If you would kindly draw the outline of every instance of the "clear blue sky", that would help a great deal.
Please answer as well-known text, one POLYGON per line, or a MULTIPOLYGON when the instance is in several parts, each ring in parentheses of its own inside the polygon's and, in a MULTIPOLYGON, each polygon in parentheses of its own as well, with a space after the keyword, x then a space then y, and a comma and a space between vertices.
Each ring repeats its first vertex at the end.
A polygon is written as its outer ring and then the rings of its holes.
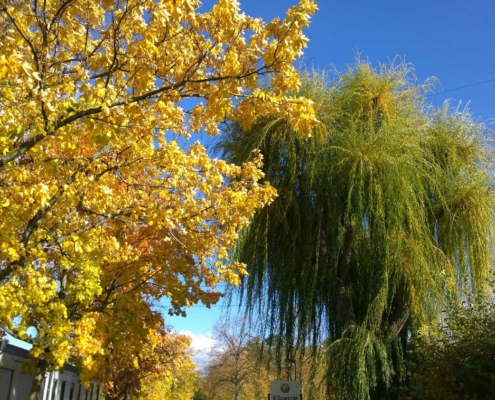
MULTIPOLYGON (((389 0, 367 0, 327 1, 319 0, 319 9, 306 33, 310 41, 303 60, 318 70, 333 65, 341 70, 353 62, 356 50, 375 64, 379 62, 387 63, 397 55, 414 64, 419 82, 434 75, 440 82, 437 92, 458 88, 489 80, 494 81, 429 97, 437 105, 450 97, 455 105, 461 100, 463 104, 469 103, 474 116, 484 120, 495 118, 495 0, 417 0, 413 1, 389 0)), ((204 335, 211 331, 213 325, 220 316, 222 308, 217 306, 209 310, 203 306, 196 306, 188 310, 187 318, 177 317, 166 319, 177 330, 188 330, 196 334, 204 335)), ((296 0, 241 0, 241 7, 246 14, 267 19, 282 17, 289 6, 296 4, 296 0)), ((213 1, 205 0, 203 9, 208 9, 213 1)), ((232 313, 238 312, 233 308, 232 313)))
MULTIPOLYGON (((419 81, 431 76, 437 77, 442 86, 438 91, 456 88, 495 78, 495 0, 419 0, 411 1, 395 0, 357 0, 337 1, 319 0, 318 5, 320 10, 313 18, 311 26, 306 32, 310 42, 304 58, 318 69, 328 67, 331 63, 340 69, 353 62, 355 49, 359 51, 373 63, 386 63, 397 55, 414 64, 419 81)), ((495 117, 495 81, 481 85, 435 96, 435 102, 450 98, 457 100, 470 101, 473 113, 486 119, 495 117)), ((240 3, 247 14, 269 18, 282 15, 286 6, 296 4, 294 0, 273 0, 267 1, 251 0, 240 3)))

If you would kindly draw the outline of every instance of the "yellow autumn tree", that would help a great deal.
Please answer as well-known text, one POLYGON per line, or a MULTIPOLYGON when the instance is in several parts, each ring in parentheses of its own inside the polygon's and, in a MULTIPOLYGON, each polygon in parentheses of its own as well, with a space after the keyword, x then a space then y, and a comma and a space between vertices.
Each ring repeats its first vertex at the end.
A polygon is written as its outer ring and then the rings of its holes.
MULTIPOLYGON (((188 348, 183 350, 182 354, 178 357, 174 359, 172 364, 166 366, 163 370, 156 374, 151 374, 143 380, 139 394, 136 398, 138 400, 193 400, 195 393, 198 391, 201 378, 197 370, 197 365, 192 358, 192 351, 188 348)), ((176 335, 176 341, 180 344, 185 337, 181 335, 176 335)))
POLYGON ((198 388, 198 381, 200 378, 196 370, 197 365, 193 362, 191 358, 182 360, 179 364, 175 365, 175 369, 166 372, 162 375, 148 381, 144 386, 139 396, 135 400, 193 400, 198 388))
POLYGON ((96 364, 100 364, 97 369, 95 375, 85 377, 101 380, 105 385, 105 394, 114 399, 158 399, 163 400, 168 398, 178 400, 181 394, 183 398, 191 398, 194 393, 196 377, 196 365, 192 359, 189 337, 162 329, 143 331, 140 341, 133 340, 132 335, 118 328, 113 330, 112 351, 102 357, 97 357, 96 364), (178 397, 169 397, 174 392, 178 397))
POLYGON ((237 0, 219 0, 209 11, 201 12, 199 0, 47 0, 43 1, 5 0, 0 5, 0 235, 0 327, 34 345, 32 355, 39 361, 37 369, 52 365, 58 368, 70 357, 78 357, 88 368, 94 358, 108 350, 100 325, 121 315, 114 311, 116 304, 125 304, 129 313, 138 316, 154 301, 168 295, 176 312, 183 312, 183 307, 201 301, 208 305, 220 298, 214 286, 221 279, 235 284, 244 267, 229 262, 227 253, 236 240, 238 228, 244 227, 255 211, 271 201, 275 194, 271 187, 259 183, 261 158, 238 167, 210 157, 198 142, 185 151, 169 133, 186 136, 199 132, 216 135, 220 121, 230 118, 246 128, 260 115, 287 117, 294 129, 306 137, 317 122, 310 101, 280 94, 299 87, 299 78, 293 64, 308 42, 302 31, 317 8, 313 0, 300 0, 284 17, 267 23, 241 13, 237 0), (275 92, 269 93, 255 86, 258 78, 271 73, 275 92))

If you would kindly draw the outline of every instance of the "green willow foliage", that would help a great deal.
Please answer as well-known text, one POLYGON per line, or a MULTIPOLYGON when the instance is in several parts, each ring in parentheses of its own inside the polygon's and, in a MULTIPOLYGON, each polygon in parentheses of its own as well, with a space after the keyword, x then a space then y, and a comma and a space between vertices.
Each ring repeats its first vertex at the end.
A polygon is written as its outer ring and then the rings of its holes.
POLYGON ((494 202, 489 167, 488 148, 483 135, 486 128, 472 120, 469 113, 444 107, 435 109, 427 104, 426 96, 432 84, 416 85, 411 68, 405 64, 374 69, 367 63, 358 61, 357 65, 331 82, 325 74, 307 73, 299 94, 314 100, 321 124, 313 130, 312 139, 305 141, 293 132, 284 119, 260 119, 248 133, 233 125, 222 137, 217 148, 225 158, 239 164, 251 158, 253 149, 260 149, 263 155, 266 178, 278 191, 278 197, 273 204, 258 212, 250 226, 240 234, 236 257, 248 265, 249 274, 242 282, 241 292, 250 316, 264 316, 261 330, 270 332, 280 339, 277 346, 281 354, 292 346, 328 344, 328 386, 338 399, 378 399, 391 397, 390 387, 401 379, 404 343, 423 325, 437 319, 443 302, 446 279, 461 280, 467 275, 474 290, 493 263, 492 245, 494 220, 494 202))

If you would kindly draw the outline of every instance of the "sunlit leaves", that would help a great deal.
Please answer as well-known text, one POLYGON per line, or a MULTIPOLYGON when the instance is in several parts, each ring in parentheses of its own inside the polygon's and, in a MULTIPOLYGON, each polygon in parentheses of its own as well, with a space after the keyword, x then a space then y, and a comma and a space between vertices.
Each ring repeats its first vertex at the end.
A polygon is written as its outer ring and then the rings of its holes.
POLYGON ((246 225, 256 210, 273 201, 275 190, 262 182, 260 155, 239 167, 211 158, 198 142, 185 149, 169 137, 174 134, 188 136, 197 132, 217 134, 219 122, 233 118, 248 127, 257 115, 286 115, 294 128, 306 137, 316 121, 310 100, 270 94, 256 88, 259 77, 266 74, 282 75, 277 84, 282 89, 298 87, 299 78, 292 64, 307 44, 302 31, 317 8, 313 1, 303 0, 288 11, 286 19, 268 24, 243 14, 235 0, 221 0, 209 11, 203 12, 197 0, 126 0, 97 2, 85 0, 31 2, 14 0, 0 6, 0 197, 0 325, 14 330, 14 334, 35 343, 33 353, 59 367, 69 355, 78 356, 87 370, 96 369, 91 360, 107 350, 108 338, 98 333, 99 326, 110 322, 100 315, 116 316, 115 304, 126 304, 129 315, 145 315, 144 308, 164 296, 170 297, 174 312, 183 313, 183 307, 202 301, 209 306, 221 297, 215 286, 220 279, 236 284, 245 267, 229 262, 228 251, 236 241, 238 229, 246 225), (26 333, 29 326, 37 328, 34 336, 26 333))

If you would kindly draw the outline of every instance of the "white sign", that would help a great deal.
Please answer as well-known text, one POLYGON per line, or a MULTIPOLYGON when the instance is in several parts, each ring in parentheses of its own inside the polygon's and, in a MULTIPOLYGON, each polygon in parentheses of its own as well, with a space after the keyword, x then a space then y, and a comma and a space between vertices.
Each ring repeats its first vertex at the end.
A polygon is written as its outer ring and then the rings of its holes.
POLYGON ((270 400, 300 400, 300 392, 299 383, 296 381, 272 381, 270 385, 270 400))

